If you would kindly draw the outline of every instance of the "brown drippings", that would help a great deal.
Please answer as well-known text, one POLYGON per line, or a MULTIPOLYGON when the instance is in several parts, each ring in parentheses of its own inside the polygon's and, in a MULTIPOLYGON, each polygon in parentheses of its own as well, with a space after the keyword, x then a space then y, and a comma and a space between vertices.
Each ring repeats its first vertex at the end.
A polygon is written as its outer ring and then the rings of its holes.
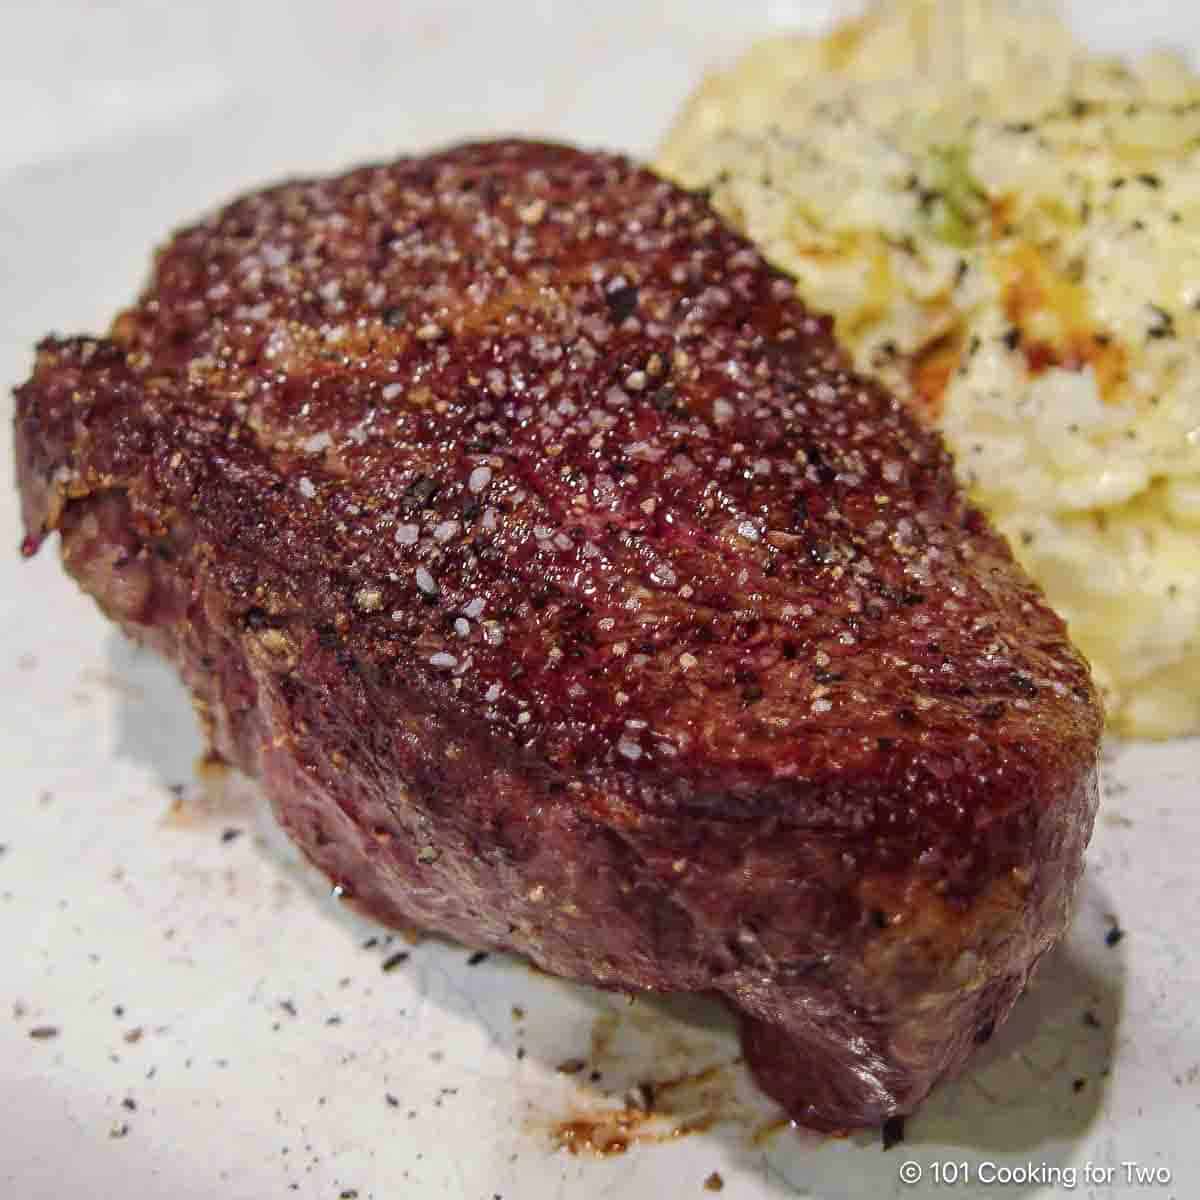
POLYGON ((626 1152, 632 1144, 663 1144, 692 1134, 706 1131, 721 1119, 714 1113, 664 1128, 656 1128, 656 1114, 635 1108, 624 1108, 609 1112, 577 1116, 553 1126, 552 1135, 557 1149, 567 1149, 573 1155, 584 1153, 608 1157, 626 1152))
POLYGON ((236 772, 219 756, 211 751, 196 760, 194 767, 195 786, 189 789, 182 783, 171 786, 172 800, 162 820, 163 825, 171 829, 190 830, 203 829, 215 824, 228 825, 231 817, 244 817, 253 805, 248 795, 255 785, 236 772))
POLYGON ((194 769, 198 780, 205 783, 222 783, 230 774, 232 769, 229 763, 219 754, 215 751, 210 749, 207 753, 197 759, 194 769))
POLYGON ((627 1090, 621 1107, 574 1112, 551 1126, 551 1137, 556 1147, 577 1155, 584 1152, 604 1156, 624 1153, 632 1144, 660 1144, 709 1129, 719 1123, 740 1119, 742 1115, 735 1105, 732 1083, 727 1077, 727 1064, 714 1064, 700 1071, 662 1080, 643 1080, 627 1090))
POLYGON ((759 1127, 754 1132, 751 1139, 753 1145, 759 1147, 767 1145, 778 1134, 782 1131, 792 1127, 793 1123, 784 1115, 759 1127))

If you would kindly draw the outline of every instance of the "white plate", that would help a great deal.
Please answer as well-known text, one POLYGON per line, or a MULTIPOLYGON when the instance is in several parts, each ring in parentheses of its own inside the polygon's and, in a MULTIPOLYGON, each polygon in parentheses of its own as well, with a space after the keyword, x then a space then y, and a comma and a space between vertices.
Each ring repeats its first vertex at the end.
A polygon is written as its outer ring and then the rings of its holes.
MULTIPOLYGON (((708 1009, 634 1005, 548 979, 495 956, 472 967, 464 951, 435 942, 362 947, 371 932, 316 892, 234 796, 204 807, 192 763, 201 747, 186 697, 161 667, 132 651, 63 577, 51 548, 30 565, 17 561, 18 526, 7 446, 0 462, 0 614, 0 1004, 0 1194, 32 1198, 455 1197, 463 1200, 699 1196, 711 1171, 740 1199, 1043 1194, 1039 1178, 1060 1172, 1045 1194, 1200 1196, 1200 954, 1196 952, 1199 744, 1144 746, 1115 751, 1075 927, 1005 1031, 963 1079, 942 1089, 887 1155, 868 1138, 828 1141, 783 1131, 755 1138, 772 1113, 733 1066, 673 1097, 687 1112, 728 1118, 706 1132, 601 1160, 552 1148, 554 1122, 616 1104, 628 1085, 733 1060, 735 1041, 708 1009), (977 1181, 985 1163, 1035 1172, 1030 1184, 977 1181), (1126 1181, 1126 1162, 1171 1173, 1172 1183, 1142 1187, 1126 1181), (924 1182, 906 1189, 898 1175, 906 1159, 919 1164, 924 1182), (554 1068, 578 1056, 591 1061, 577 1076, 554 1068), (410 958, 385 974, 381 962, 402 949, 410 958), (185 817, 170 816, 174 788, 183 792, 185 817), (1115 920, 1128 934, 1113 947, 1104 938, 1115 920), (943 1181, 965 1162, 973 1184, 943 1181)), ((775 0, 604 3, 236 4, 92 4, 7 6, 0 66, 0 373, 4 392, 28 372, 31 344, 46 331, 98 330, 142 280, 151 247, 176 224, 234 191, 286 173, 310 172, 498 130, 545 133, 647 153, 703 65, 773 24, 818 25, 832 6, 775 0)), ((1155 40, 1200 46, 1192 5, 1078 2, 1074 18, 1097 44, 1131 50, 1155 40)))

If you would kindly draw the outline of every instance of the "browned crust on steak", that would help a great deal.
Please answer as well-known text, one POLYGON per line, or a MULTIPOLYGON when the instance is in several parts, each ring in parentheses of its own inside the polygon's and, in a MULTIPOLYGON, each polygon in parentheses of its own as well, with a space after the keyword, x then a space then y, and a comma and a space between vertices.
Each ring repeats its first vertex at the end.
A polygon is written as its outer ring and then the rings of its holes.
POLYGON ((149 288, 104 339, 47 340, 18 398, 16 454, 30 548, 61 527, 67 565, 114 618, 174 659, 200 700, 217 750, 263 780, 289 833, 370 912, 528 955, 546 969, 611 987, 715 991, 744 1014, 747 1054, 765 1086, 803 1123, 840 1128, 908 1111, 1010 1006, 1032 965, 1062 929, 1092 820, 1101 714, 1085 665, 1002 541, 957 491, 943 447, 876 386, 852 375, 828 328, 703 202, 619 158, 514 141, 476 145, 250 195, 176 237, 160 252, 149 288))

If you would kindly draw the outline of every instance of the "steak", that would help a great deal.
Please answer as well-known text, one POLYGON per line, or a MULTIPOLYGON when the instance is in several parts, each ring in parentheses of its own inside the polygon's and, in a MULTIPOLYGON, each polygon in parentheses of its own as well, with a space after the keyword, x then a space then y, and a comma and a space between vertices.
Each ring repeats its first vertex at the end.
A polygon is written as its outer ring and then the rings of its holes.
POLYGON ((1001 539, 956 488, 945 449, 878 386, 853 374, 825 319, 804 309, 790 282, 714 215, 707 203, 619 157, 515 140, 471 145, 250 194, 176 236, 159 252, 148 288, 103 337, 47 338, 17 399, 16 446, 28 555, 57 528, 66 568, 124 630, 167 656, 188 683, 214 751, 262 782, 282 826, 347 899, 384 923, 425 926, 474 946, 515 951, 548 971, 609 989, 712 993, 737 1012, 751 1070, 798 1123, 839 1130, 907 1113, 1003 1019, 1039 958, 1063 931, 1094 813, 1101 712, 1085 664, 1001 539))

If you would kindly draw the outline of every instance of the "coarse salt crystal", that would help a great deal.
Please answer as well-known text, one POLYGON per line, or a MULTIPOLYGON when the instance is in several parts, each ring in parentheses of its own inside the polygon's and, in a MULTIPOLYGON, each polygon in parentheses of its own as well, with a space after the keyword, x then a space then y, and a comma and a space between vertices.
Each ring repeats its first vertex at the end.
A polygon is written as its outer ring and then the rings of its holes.
POLYGON ((432 655, 429 660, 431 666, 441 669, 453 669, 457 664, 457 658, 449 654, 440 652, 432 655))
POLYGON ((480 493, 490 484, 492 477, 492 470, 488 467, 482 466, 474 469, 469 476, 468 483, 469 490, 476 495, 480 493))
POLYGON ((395 539, 400 545, 407 546, 413 545, 418 541, 420 533, 419 525, 413 524, 401 524, 396 531, 395 539))
POLYGON ((438 590, 437 583, 428 571, 423 567, 418 567, 415 573, 416 583, 419 589, 424 593, 428 595, 432 595, 436 594, 438 590))
POLYGON ((306 477, 301 477, 298 483, 298 487, 301 494, 307 499, 311 499, 315 497, 316 493, 316 488, 310 479, 306 477))

